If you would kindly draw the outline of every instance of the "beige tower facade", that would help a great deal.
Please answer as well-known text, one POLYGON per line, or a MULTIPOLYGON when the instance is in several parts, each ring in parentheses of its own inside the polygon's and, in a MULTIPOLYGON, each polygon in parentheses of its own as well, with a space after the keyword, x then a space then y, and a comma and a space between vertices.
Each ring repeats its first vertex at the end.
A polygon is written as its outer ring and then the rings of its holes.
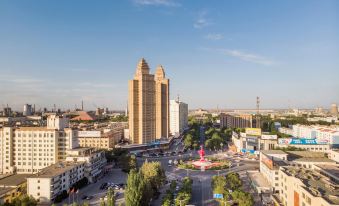
POLYGON ((150 74, 150 69, 147 63, 143 58, 138 63, 134 79, 129 81, 129 99, 128 103, 129 127, 129 137, 132 143, 137 144, 143 144, 151 142, 161 138, 168 138, 169 130, 169 80, 165 78, 165 73, 163 67, 159 66, 156 71, 155 75, 150 74))

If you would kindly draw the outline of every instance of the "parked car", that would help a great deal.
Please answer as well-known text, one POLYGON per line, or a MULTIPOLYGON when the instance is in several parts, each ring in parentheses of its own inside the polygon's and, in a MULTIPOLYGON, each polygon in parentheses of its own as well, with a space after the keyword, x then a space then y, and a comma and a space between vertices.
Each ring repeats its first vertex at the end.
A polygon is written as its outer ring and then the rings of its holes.
POLYGON ((89 196, 85 195, 80 198, 83 200, 87 199, 87 197, 89 196))
POLYGON ((87 196, 86 200, 91 200, 93 197, 94 196, 87 196))

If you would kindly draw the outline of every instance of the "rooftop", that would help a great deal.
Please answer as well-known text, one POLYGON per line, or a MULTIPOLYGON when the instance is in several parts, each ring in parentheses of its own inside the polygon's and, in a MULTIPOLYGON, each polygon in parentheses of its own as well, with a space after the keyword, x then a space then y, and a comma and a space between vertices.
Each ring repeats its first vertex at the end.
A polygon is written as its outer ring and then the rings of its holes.
POLYGON ((51 178, 59 175, 64 173, 65 172, 83 164, 85 164, 82 162, 58 162, 58 163, 51 165, 41 170, 41 171, 34 175, 29 178, 38 178, 36 177, 43 178, 51 178))
POLYGON ((325 153, 319 152, 303 151, 287 151, 286 153, 290 154, 289 155, 289 156, 293 156, 297 158, 303 157, 312 158, 323 158, 325 157, 325 153))
POLYGON ((298 158, 293 160, 293 161, 300 162, 331 162, 335 163, 336 162, 332 160, 324 157, 322 158, 318 158, 302 157, 303 158, 298 158))
MULTIPOLYGON (((323 198, 327 201, 332 204, 339 204, 339 189, 338 185, 329 178, 314 170, 307 169, 303 168, 288 166, 287 167, 283 167, 284 169, 283 170, 287 175, 292 176, 298 179, 304 184, 303 188, 309 192, 314 196, 323 198)), ((336 168, 333 172, 337 173, 339 172, 339 168, 336 168)))
POLYGON ((14 174, 16 175, 11 175, 3 178, 1 179, 0 180, 0 187, 6 186, 15 187, 25 182, 27 177, 33 176, 30 174, 14 174))
POLYGON ((279 154, 287 154, 287 153, 281 150, 262 150, 261 152, 264 154, 268 155, 279 154))

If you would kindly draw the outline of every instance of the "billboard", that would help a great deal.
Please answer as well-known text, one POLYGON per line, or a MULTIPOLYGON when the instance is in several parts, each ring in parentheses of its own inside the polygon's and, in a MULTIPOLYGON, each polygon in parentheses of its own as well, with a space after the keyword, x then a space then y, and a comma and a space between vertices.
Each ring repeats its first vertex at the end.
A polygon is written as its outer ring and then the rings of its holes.
POLYGON ((276 140, 277 139, 277 135, 261 135, 261 139, 266 140, 276 140))
POLYGON ((99 137, 101 136, 101 132, 99 131, 78 131, 78 136, 81 137, 99 137))
POLYGON ((323 139, 321 140, 315 139, 297 138, 282 138, 278 139, 278 144, 283 145, 322 145, 330 143, 328 141, 323 139))
POLYGON ((272 170, 273 168, 273 163, 272 159, 261 153, 261 162, 265 164, 268 168, 272 170))
POLYGON ((247 135, 260 136, 261 134, 261 129, 259 128, 246 128, 245 131, 247 135))

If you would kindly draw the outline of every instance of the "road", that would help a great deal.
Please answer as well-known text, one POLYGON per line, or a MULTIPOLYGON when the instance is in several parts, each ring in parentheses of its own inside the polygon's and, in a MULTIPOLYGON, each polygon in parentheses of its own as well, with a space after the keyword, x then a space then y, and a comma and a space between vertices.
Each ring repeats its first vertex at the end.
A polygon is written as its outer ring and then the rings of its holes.
MULTIPOLYGON (((230 155, 224 155, 227 153, 221 153, 210 151, 206 151, 206 158, 216 155, 218 155, 232 162, 232 167, 226 170, 220 171, 209 171, 185 170, 176 168, 168 164, 169 160, 175 161, 173 160, 187 159, 191 157, 199 157, 197 151, 188 151, 182 155, 158 157, 149 157, 137 158, 137 163, 139 167, 146 161, 159 161, 164 169, 168 180, 180 180, 187 176, 191 177, 193 181, 191 204, 198 206, 215 206, 219 204, 213 199, 211 184, 212 175, 224 175, 230 172, 243 172, 247 170, 254 170, 259 168, 259 164, 258 161, 248 160, 237 157, 234 157, 230 155)), ((114 170, 93 184, 91 184, 80 190, 78 194, 74 197, 74 201, 78 201, 79 204, 84 202, 81 197, 85 195, 89 196, 93 196, 93 199, 89 200, 90 205, 100 205, 100 199, 106 195, 106 191, 100 190, 99 188, 101 184, 105 182, 122 183, 126 183, 127 178, 127 174, 118 169, 112 169, 114 170)), ((170 151, 179 151, 183 149, 182 139, 178 139, 171 145, 170 151)), ((168 188, 167 184, 161 191, 162 193, 158 199, 152 202, 153 206, 161 205, 161 200, 163 195, 168 188)), ((117 198, 117 205, 124 205, 124 197, 123 195, 124 191, 119 191, 120 194, 117 198)), ((200 142, 205 142, 205 135, 204 128, 200 127, 200 142)), ((69 202, 72 203, 73 197, 70 198, 57 205, 62 205, 69 202)))

